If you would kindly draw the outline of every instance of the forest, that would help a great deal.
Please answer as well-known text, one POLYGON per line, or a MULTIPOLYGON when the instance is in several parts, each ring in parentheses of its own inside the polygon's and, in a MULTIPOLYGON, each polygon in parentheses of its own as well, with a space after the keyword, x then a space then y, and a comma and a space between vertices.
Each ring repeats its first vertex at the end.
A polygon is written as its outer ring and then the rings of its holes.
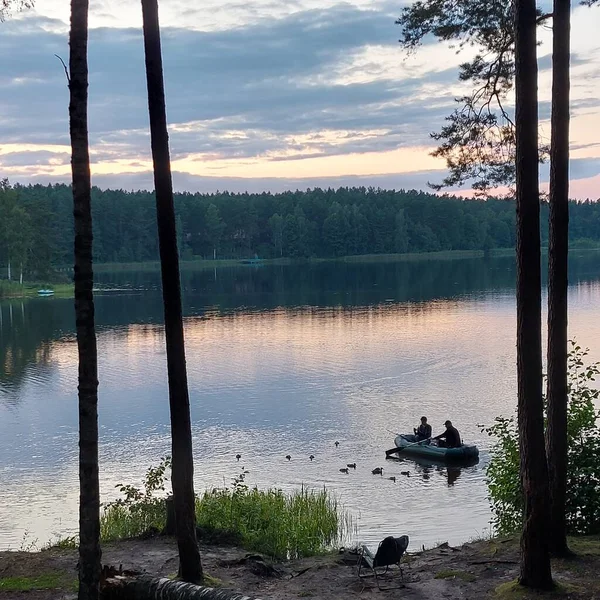
MULTIPOLYGON (((319 189, 281 193, 237 194, 222 192, 211 194, 180 193, 175 195, 176 219, 181 259, 212 258, 336 257, 349 255, 509 248, 515 245, 515 201, 504 199, 467 199, 412 190, 398 191, 361 187, 357 188, 319 189)), ((26 274, 47 275, 53 267, 71 265, 73 220, 71 186, 62 184, 25 186, 4 182, 0 187, 0 209, 4 217, 0 226, 0 263, 5 274, 9 260, 13 266, 13 278, 22 265, 26 274)), ((103 190, 92 188, 92 204, 94 235, 94 260, 100 263, 156 260, 159 256, 154 193, 143 191, 103 190)), ((596 246, 600 241, 600 204, 590 201, 572 202, 570 206, 570 237, 572 246, 596 246)), ((541 238, 544 245, 548 238, 548 204, 541 203, 541 238)))

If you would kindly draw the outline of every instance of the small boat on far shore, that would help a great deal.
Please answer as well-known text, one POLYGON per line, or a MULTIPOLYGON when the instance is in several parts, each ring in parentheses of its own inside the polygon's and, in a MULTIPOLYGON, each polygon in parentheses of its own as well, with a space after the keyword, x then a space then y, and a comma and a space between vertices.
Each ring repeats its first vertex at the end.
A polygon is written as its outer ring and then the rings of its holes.
POLYGON ((38 296, 53 296, 54 294, 54 290, 52 289, 39 289, 37 292, 38 296))
POLYGON ((245 259, 241 259, 240 263, 247 265, 261 266, 265 265, 263 259, 256 257, 255 258, 245 259))
POLYGON ((472 461, 478 459, 479 453, 477 446, 470 444, 464 444, 457 448, 447 448, 436 445, 427 441, 418 442, 415 435, 409 434, 402 434, 397 436, 394 441, 397 447, 386 451, 386 457, 394 456, 421 457, 430 458, 438 461, 459 463, 472 461))

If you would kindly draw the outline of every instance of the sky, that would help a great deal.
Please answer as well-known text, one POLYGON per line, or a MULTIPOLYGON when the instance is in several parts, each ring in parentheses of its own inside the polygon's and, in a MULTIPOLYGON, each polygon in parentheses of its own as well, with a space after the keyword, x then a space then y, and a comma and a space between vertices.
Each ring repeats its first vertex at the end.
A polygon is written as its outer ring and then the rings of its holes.
MULTIPOLYGON (((434 146, 429 134, 438 130, 454 107, 454 98, 469 90, 457 78, 458 66, 467 56, 431 39, 410 57, 399 46, 400 29, 394 22, 406 2, 385 0, 206 0, 197 3, 181 0, 160 1, 164 68, 174 187, 178 191, 276 191, 346 185, 427 189, 427 181, 438 182, 445 176, 444 162, 429 155, 434 146)), ((68 61, 69 3, 64 0, 36 0, 36 7, 0 24, 0 178, 25 183, 69 182, 68 91, 63 68, 55 54, 68 61)), ((153 189, 140 4, 121 0, 90 0, 90 53, 89 122, 93 183, 103 188, 153 189)), ((600 198, 600 14, 600 8, 575 7, 572 15, 572 69, 571 197, 600 198)), ((549 135, 550 65, 551 31, 540 30, 540 94, 541 135, 549 135)), ((541 179, 548 180, 546 167, 541 179)))

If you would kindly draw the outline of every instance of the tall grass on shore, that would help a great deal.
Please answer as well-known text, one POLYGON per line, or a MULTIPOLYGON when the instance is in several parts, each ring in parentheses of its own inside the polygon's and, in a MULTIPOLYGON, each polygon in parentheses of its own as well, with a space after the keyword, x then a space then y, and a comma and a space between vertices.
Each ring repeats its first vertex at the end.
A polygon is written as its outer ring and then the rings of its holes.
MULTIPOLYGON (((210 531, 213 539, 235 540, 243 547, 280 559, 291 559, 314 555, 327 551, 337 543, 342 543, 352 531, 352 519, 331 493, 324 488, 320 490, 299 489, 288 494, 278 489, 260 490, 256 487, 250 488, 244 483, 244 475, 234 478, 231 488, 216 488, 206 492, 196 500, 196 518, 200 531, 210 531)), ((169 465, 168 459, 147 472, 143 489, 132 486, 118 486, 124 497, 105 506, 101 519, 101 540, 112 541, 140 536, 149 532, 161 532, 166 526, 166 505, 164 497, 157 497, 157 493, 164 492, 165 472, 169 465)))
POLYGON ((155 499, 151 502, 133 506, 111 504, 105 508, 100 517, 100 530, 101 540, 107 542, 139 537, 143 534, 154 530, 158 532, 163 531, 166 521, 166 511, 164 499, 155 499))
POLYGON ((242 546, 281 559, 292 559, 319 554, 333 547, 337 542, 341 542, 351 530, 352 524, 350 517, 327 490, 310 490, 303 488, 288 495, 277 489, 262 490, 234 485, 233 489, 215 489, 207 492, 197 501, 196 512, 198 525, 210 527, 239 535, 242 546))

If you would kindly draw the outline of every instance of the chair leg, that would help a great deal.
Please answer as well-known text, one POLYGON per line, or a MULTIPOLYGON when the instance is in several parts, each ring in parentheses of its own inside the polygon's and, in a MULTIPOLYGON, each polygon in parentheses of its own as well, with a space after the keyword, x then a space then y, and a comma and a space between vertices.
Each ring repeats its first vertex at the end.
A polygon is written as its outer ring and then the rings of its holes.
POLYGON ((401 580, 401 585, 397 586, 390 586, 382 587, 380 580, 380 576, 383 576, 387 574, 389 570, 389 565, 385 567, 385 570, 380 572, 373 568, 373 572, 377 586, 380 591, 385 591, 404 588, 405 587, 404 580, 404 576, 402 567, 398 564, 400 572, 401 580))

